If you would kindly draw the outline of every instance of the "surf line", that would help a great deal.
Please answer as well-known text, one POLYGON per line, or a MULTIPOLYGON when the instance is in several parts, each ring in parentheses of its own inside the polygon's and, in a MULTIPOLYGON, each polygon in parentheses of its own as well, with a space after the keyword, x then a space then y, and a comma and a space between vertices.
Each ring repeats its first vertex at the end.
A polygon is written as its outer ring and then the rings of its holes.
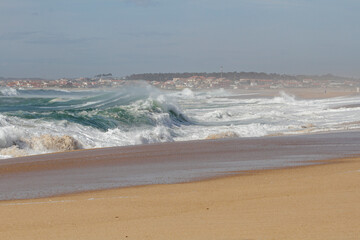
POLYGON ((8 203, 0 204, 0 206, 8 206, 25 205, 31 205, 48 204, 67 203, 83 201, 89 201, 100 200, 115 199, 132 198, 134 197, 124 196, 116 196, 118 197, 100 198, 91 198, 80 200, 53 200, 37 202, 22 202, 8 203))

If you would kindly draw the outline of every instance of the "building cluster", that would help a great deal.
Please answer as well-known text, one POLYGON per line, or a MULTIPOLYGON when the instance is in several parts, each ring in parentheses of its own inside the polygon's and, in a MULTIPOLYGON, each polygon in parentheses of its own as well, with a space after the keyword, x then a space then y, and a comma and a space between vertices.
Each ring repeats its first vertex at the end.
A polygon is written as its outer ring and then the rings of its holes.
POLYGON ((224 78, 220 78, 199 76, 194 76, 187 78, 174 78, 170 80, 162 82, 160 81, 151 81, 150 84, 163 89, 176 90, 180 90, 185 88, 196 89, 213 89, 217 88, 234 89, 270 89, 293 88, 337 88, 360 87, 360 82, 355 80, 338 81, 334 80, 324 80, 302 79, 301 80, 295 79, 284 80, 262 79, 244 79, 232 80, 224 78))
MULTIPOLYGON (((148 81, 149 84, 162 89, 179 90, 186 88, 195 89, 214 89, 218 88, 231 89, 248 89, 252 90, 259 89, 270 89, 293 88, 345 88, 360 87, 360 81, 349 79, 351 80, 330 80, 298 79, 279 80, 267 79, 233 79, 199 76, 193 76, 186 78, 173 78, 172 80, 164 81, 148 81)), ((54 80, 28 79, 18 80, 0 80, 0 86, 4 87, 19 88, 100 88, 108 88, 119 87, 127 84, 131 84, 135 82, 135 80, 127 80, 110 77, 97 77, 93 78, 83 78, 69 79, 65 78, 54 80)))
POLYGON ((185 78, 173 78, 173 80, 163 81, 165 82, 155 81, 151 81, 150 84, 163 89, 182 89, 186 88, 195 89, 201 89, 222 88, 229 88, 233 87, 233 81, 223 78, 208 77, 200 76, 191 76, 193 77, 185 78))
POLYGON ((79 78, 73 79, 61 78, 63 79, 51 80, 39 80, 35 79, 13 80, 8 80, 0 81, 0 86, 4 87, 19 88, 45 88, 43 89, 50 88, 103 88, 118 87, 124 85, 125 81, 120 79, 106 78, 79 78))

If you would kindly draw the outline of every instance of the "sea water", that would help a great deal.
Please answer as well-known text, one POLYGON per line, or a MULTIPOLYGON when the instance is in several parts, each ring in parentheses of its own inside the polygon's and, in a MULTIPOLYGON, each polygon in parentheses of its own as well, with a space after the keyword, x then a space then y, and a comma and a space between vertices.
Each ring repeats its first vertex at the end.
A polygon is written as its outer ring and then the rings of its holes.
POLYGON ((36 90, 4 88, 0 89, 0 158, 6 158, 69 150, 166 142, 236 137, 236 138, 315 133, 320 132, 355 130, 360 128, 360 95, 322 99, 300 99, 286 93, 286 90, 275 97, 265 97, 252 93, 240 92, 236 93, 224 90, 202 91, 194 91, 187 89, 180 91, 167 91, 158 89, 144 83, 140 83, 115 89, 69 90, 36 90))

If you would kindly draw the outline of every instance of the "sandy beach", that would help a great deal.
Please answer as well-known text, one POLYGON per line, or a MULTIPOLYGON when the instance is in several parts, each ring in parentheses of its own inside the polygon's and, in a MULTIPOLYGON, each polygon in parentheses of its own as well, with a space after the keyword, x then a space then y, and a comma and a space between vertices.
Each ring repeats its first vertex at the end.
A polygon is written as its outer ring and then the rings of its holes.
POLYGON ((360 158, 331 160, 328 164, 275 170, 253 171, 234 176, 191 183, 144 186, 82 193, 57 197, 28 200, 6 201, 0 202, 0 239, 159 239, 359 239, 360 235, 360 158))

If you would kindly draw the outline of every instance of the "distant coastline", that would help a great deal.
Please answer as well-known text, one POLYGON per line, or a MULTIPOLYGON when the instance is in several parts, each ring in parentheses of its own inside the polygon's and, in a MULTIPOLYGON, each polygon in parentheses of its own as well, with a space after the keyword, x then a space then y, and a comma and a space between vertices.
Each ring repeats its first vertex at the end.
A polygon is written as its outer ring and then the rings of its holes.
POLYGON ((31 78, 10 78, 0 77, 0 87, 35 89, 51 89, 55 88, 76 89, 109 88, 119 87, 130 84, 135 84, 141 81, 161 89, 180 90, 187 88, 194 90, 215 89, 221 88, 228 89, 248 89, 252 90, 265 89, 311 88, 350 88, 355 89, 360 88, 360 79, 331 75, 333 74, 319 75, 292 75, 271 73, 243 72, 231 72, 197 73, 152 73, 134 74, 124 77, 115 77, 110 74, 100 74, 93 77, 67 78, 53 79, 31 78))

